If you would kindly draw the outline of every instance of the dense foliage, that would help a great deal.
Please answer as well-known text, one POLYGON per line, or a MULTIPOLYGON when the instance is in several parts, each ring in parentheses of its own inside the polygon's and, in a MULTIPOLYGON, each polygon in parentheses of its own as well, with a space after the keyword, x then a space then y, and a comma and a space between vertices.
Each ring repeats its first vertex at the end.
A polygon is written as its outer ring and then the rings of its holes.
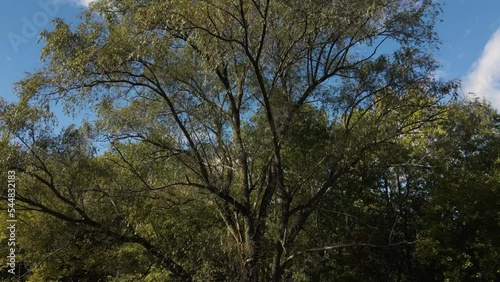
POLYGON ((242 0, 192 1, 147 0, 133 1, 101 0, 84 13, 77 27, 56 18, 53 30, 44 32, 43 67, 16 84, 19 103, 0 105, 1 159, 2 174, 6 180, 8 170, 16 170, 18 182, 18 264, 28 281, 494 281, 500 278, 499 206, 500 200, 500 116, 484 102, 458 98, 458 82, 437 80, 434 74, 438 67, 430 52, 439 45, 433 27, 441 8, 431 1, 349 0, 321 1, 242 0), (59 129, 50 107, 61 102, 69 114, 94 107, 93 120, 59 129))

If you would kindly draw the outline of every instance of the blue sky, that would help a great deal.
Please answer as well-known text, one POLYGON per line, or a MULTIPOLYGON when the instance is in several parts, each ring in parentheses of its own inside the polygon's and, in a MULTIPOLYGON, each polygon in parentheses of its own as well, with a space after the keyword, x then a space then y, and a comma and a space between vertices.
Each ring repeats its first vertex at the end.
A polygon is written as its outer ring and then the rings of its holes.
MULTIPOLYGON (((437 31, 442 41, 441 49, 436 51, 436 57, 442 65, 442 69, 436 74, 445 79, 461 78, 463 82, 463 88, 466 93, 474 92, 490 101, 496 108, 500 110, 500 0, 441 0, 444 4, 444 11, 440 18, 444 21, 437 24, 437 31)), ((50 19, 56 17, 60 17, 75 23, 75 18, 92 0, 19 0, 4 3, 4 7, 0 12, 0 50, 2 66, 0 76, 0 96, 9 101, 15 101, 16 97, 12 90, 12 84, 23 77, 23 71, 31 71, 41 66, 39 55, 42 44, 37 42, 38 34, 45 28, 51 28, 50 19)), ((70 123, 72 118, 67 118, 65 123, 70 123)))

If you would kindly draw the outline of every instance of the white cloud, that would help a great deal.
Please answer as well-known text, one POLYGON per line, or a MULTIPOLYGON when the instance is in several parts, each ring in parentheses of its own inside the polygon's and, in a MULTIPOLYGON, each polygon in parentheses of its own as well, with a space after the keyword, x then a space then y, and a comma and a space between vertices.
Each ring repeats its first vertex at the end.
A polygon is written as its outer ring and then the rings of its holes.
POLYGON ((88 7, 90 3, 94 2, 96 0, 77 0, 77 3, 80 5, 88 7))
POLYGON ((500 29, 497 29, 485 46, 482 54, 475 62, 472 67, 472 69, 464 80, 464 89, 466 93, 472 92, 479 97, 482 97, 491 102, 491 103, 496 109, 500 109, 500 29))

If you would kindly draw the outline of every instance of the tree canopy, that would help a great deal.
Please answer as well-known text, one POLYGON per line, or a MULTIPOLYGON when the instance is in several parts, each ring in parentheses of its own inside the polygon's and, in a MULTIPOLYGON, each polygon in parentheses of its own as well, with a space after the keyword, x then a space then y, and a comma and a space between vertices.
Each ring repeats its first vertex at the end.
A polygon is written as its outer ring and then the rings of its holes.
POLYGON ((491 281, 500 277, 498 230, 500 143, 498 113, 484 102, 459 99, 459 82, 436 79, 435 72, 439 66, 431 52, 440 45, 434 29, 441 7, 431 0, 290 1, 272 0, 134 1, 100 0, 82 13, 78 26, 55 18, 53 29, 42 32, 44 66, 16 84, 19 103, 0 105, 2 173, 14 169, 18 174, 19 235, 20 257, 29 271, 24 276, 30 281, 200 281, 491 281), (64 128, 59 134, 51 106, 61 102, 69 115, 91 106, 96 119, 64 128))

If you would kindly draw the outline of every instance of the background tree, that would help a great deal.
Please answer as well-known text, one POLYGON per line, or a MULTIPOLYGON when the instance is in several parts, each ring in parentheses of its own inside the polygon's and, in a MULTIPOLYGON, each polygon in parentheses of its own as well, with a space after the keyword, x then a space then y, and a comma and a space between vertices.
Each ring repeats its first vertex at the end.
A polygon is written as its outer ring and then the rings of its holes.
POLYGON ((428 200, 423 206, 420 236, 427 239, 418 250, 419 257, 428 263, 428 272, 433 273, 437 279, 481 281, 496 280, 499 276, 498 256, 500 243, 496 235, 500 229, 498 213, 499 207, 498 179, 499 167, 499 114, 488 105, 475 100, 464 105, 453 105, 448 118, 435 129, 430 136, 429 148, 434 152, 428 164, 433 167, 426 178, 426 183, 429 194, 428 200))

